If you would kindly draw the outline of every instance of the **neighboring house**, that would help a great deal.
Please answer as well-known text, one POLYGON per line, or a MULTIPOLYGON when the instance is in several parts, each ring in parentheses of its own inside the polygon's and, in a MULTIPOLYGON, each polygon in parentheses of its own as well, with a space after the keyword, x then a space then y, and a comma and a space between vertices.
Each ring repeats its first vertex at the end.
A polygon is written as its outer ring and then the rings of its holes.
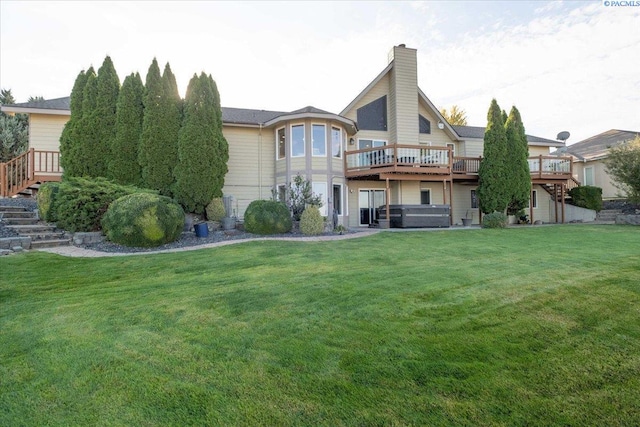
MULTIPOLYGON (((400 45, 392 49, 389 63, 373 81, 368 84, 344 110, 337 114, 310 107, 290 112, 270 111, 222 107, 223 132, 229 144, 229 163, 223 192, 234 197, 238 216, 242 216, 248 204, 253 200, 271 198, 273 189, 282 196, 286 184, 299 173, 310 180, 314 192, 321 195, 323 202, 322 214, 327 215, 335 211, 340 223, 351 227, 366 226, 376 221, 377 208, 386 204, 434 204, 451 206, 451 223, 460 223, 462 217, 473 216, 474 224, 480 220, 476 195, 478 180, 477 171, 483 151, 484 127, 451 126, 417 85, 417 69, 416 50, 400 45)), ((527 135, 529 144, 530 164, 533 187, 529 213, 532 219, 546 222, 563 221, 563 195, 571 181, 571 159, 549 156, 550 148, 565 147, 561 142, 527 135)), ((31 114, 30 148, 37 150, 57 150, 59 137, 64 124, 69 117, 69 97, 56 100, 2 106, 2 111, 31 114)))
POLYGON ((604 162, 608 155, 608 149, 635 139, 640 133, 639 131, 627 131, 612 129, 569 146, 560 155, 571 155, 574 159, 574 176, 585 185, 596 186, 602 188, 602 195, 603 199, 611 199, 624 197, 613 183, 613 179, 609 176, 604 162))

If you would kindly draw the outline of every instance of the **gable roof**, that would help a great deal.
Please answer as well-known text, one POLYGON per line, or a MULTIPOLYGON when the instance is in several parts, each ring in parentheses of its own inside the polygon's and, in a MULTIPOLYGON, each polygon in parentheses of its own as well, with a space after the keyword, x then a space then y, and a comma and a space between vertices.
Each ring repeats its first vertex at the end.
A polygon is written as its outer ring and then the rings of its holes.
POLYGON ((223 123, 245 125, 259 125, 287 113, 283 112, 263 110, 221 107, 222 113, 222 119, 223 123))
POLYGON ((609 148, 616 146, 634 139, 640 135, 640 131, 629 131, 612 129, 591 137, 567 147, 566 152, 575 156, 580 159, 585 161, 596 160, 607 157, 609 148))
MULTIPOLYGON (((471 126, 465 126, 455 125, 451 127, 453 127, 458 134, 462 138, 484 139, 485 127, 471 126)), ((564 147, 564 143, 560 141, 556 141, 531 135, 526 135, 528 144, 531 145, 541 145, 553 147, 564 147)))
POLYGON ((63 97, 54 99, 21 103, 2 105, 1 110, 6 112, 19 113, 27 113, 63 115, 70 115, 70 97, 63 97))

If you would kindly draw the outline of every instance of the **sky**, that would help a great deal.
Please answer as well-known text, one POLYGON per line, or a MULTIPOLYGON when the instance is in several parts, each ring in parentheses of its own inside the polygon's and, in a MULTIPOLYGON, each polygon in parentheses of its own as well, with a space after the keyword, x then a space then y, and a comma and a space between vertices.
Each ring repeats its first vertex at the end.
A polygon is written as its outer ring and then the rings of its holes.
POLYGON ((24 102, 32 95, 49 99, 68 96, 78 73, 92 66, 99 68, 107 54, 111 57, 121 81, 132 72, 139 72, 144 79, 154 56, 162 67, 169 62, 183 97, 191 76, 204 72, 216 79, 223 106, 281 111, 292 111, 309 105, 339 114, 388 64, 388 52, 399 43, 417 49, 419 86, 437 108, 449 108, 454 104, 466 111, 469 125, 485 126, 488 108, 494 97, 505 111, 515 105, 520 111, 528 134, 554 139, 560 131, 570 131, 569 145, 610 129, 640 131, 640 3, 632 1, 516 1, 328 2, 324 1, 270 2, 73 1, 69 2, 0 0, 0 88, 10 89, 17 102, 24 102))

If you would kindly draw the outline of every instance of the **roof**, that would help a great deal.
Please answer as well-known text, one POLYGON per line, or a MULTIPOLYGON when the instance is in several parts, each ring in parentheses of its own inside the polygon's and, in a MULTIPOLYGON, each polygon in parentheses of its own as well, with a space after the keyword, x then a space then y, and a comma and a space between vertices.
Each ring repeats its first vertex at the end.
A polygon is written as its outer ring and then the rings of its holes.
MULTIPOLYGON (((458 135, 462 138, 468 138, 483 139, 486 127, 468 126, 463 126, 455 125, 452 126, 458 135)), ((531 135, 526 135, 529 145, 541 145, 557 147, 563 147, 564 143, 560 141, 556 141, 531 135)))
POLYGON ((13 104, 2 105, 1 109, 3 111, 15 113, 34 113, 49 114, 66 115, 70 114, 70 97, 63 97, 54 99, 13 104))
POLYGON ((231 124, 259 125, 278 117, 288 113, 276 111, 261 110, 249 109, 222 107, 222 119, 224 123, 231 124))
POLYGON ((633 139, 640 135, 640 131, 629 131, 612 129, 566 147, 566 152, 586 161, 604 158, 608 155, 608 148, 616 146, 633 139))

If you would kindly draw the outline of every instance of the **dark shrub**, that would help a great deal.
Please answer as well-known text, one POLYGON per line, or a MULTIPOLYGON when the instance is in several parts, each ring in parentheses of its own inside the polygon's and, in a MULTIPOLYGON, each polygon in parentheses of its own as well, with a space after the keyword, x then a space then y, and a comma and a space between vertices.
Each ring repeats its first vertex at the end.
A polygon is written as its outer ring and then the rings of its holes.
POLYGON ((112 202, 102 220, 103 231, 108 240, 127 246, 140 247, 152 247, 175 241, 181 234, 184 223, 184 212, 180 205, 168 197, 145 193, 137 193, 124 196, 112 202))
POLYGON ((244 226, 246 231, 257 234, 276 234, 289 232, 292 227, 292 222, 290 213, 287 207, 284 203, 270 200, 258 200, 251 202, 244 214, 244 226))
POLYGON ((588 186, 579 186, 570 190, 569 193, 572 199, 572 203, 576 206, 597 211, 602 210, 603 203, 602 198, 602 190, 600 187, 588 186))
POLYGON ((122 196, 139 192, 153 193, 151 190, 144 190, 134 187, 115 184, 103 178, 81 178, 73 177, 64 179, 60 185, 56 198, 55 211, 57 226, 71 232, 84 231, 82 232, 97 231, 101 229, 100 221, 111 203, 122 196))
POLYGON ((41 219, 48 222, 57 222, 56 209, 56 199, 60 184, 59 182, 47 182, 41 185, 36 196, 39 214, 41 219))
POLYGON ((504 213, 498 212, 494 212, 489 214, 488 214, 483 217, 483 221, 482 228, 505 228, 507 225, 508 217, 504 213))

